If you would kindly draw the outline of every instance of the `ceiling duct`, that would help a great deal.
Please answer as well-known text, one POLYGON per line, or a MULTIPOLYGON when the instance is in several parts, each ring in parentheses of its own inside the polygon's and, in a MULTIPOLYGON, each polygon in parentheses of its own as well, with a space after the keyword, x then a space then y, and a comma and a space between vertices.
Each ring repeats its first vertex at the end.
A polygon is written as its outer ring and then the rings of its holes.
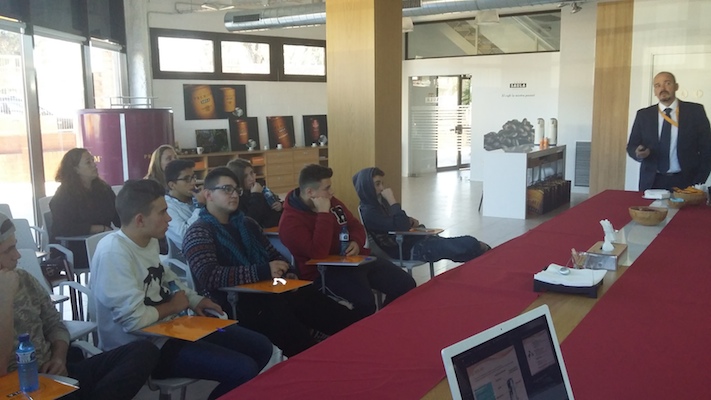
MULTIPOLYGON (((326 23, 325 3, 316 3, 289 7, 268 9, 257 11, 242 11, 226 12, 225 17, 225 26, 228 31, 248 31, 314 25, 322 25, 326 23)), ((463 0, 457 1, 426 3, 416 8, 407 8, 403 10, 403 17, 416 17, 452 13, 538 5, 560 3, 560 0, 463 0)))

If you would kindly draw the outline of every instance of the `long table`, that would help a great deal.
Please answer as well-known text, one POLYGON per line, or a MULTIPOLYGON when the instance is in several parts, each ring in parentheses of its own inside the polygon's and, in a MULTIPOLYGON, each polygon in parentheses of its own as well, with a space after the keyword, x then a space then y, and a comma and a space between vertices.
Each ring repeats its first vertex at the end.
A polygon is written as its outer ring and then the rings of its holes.
MULTIPOLYGON (((386 399, 447 398, 449 394, 439 353, 442 348, 514 316, 546 299, 552 309, 558 335, 562 341, 572 330, 571 340, 563 343, 563 352, 571 378, 574 392, 578 398, 651 398, 642 396, 599 396, 601 385, 597 377, 606 364, 589 364, 589 353, 599 354, 600 344, 615 348, 616 359, 626 358, 628 364, 635 362, 636 353, 625 353, 624 346, 611 346, 625 330, 615 329, 607 334, 606 325, 627 326, 614 319, 608 321, 606 316, 620 314, 618 301, 625 301, 626 281, 637 282, 637 275, 646 275, 647 267, 636 269, 636 265, 649 263, 664 264, 670 257, 650 256, 646 254, 665 253, 665 240, 690 220, 711 222, 711 210, 704 208, 682 210, 650 247, 629 269, 623 268, 605 278, 602 293, 608 292, 600 301, 574 296, 547 294, 540 299, 532 290, 532 275, 552 262, 566 264, 571 248, 586 249, 603 236, 598 220, 609 219, 616 228, 629 223, 628 206, 650 204, 635 192, 607 191, 590 199, 532 230, 459 267, 438 276, 397 300, 384 309, 270 370, 227 394, 224 399, 293 398, 386 399), (592 335, 598 342, 589 342, 592 335), (590 316, 584 316, 591 309, 590 316)), ((674 245, 686 251, 692 247, 699 248, 698 236, 710 243, 708 230, 692 229, 693 236, 682 235, 689 243, 678 244, 681 238, 674 239, 674 245)), ((632 303, 649 308, 652 293, 658 295, 663 291, 652 284, 643 297, 632 303)), ((627 375, 618 373, 610 378, 626 383, 627 375)), ((697 379, 697 386, 703 386, 704 379, 697 379)), ((640 283, 633 295, 645 287, 640 283)), ((699 286, 711 280, 705 279, 694 286, 699 286)), ((655 277, 664 282, 661 272, 655 277)), ((683 329, 688 326, 675 320, 683 329)), ((628 316, 630 321, 636 320, 633 314, 628 316)), ((698 347, 706 342, 694 341, 698 347)), ((706 372, 706 368, 697 370, 699 374, 706 372)), ((603 363, 605 357, 594 357, 603 363)), ((702 307, 693 307, 695 313, 702 307)))

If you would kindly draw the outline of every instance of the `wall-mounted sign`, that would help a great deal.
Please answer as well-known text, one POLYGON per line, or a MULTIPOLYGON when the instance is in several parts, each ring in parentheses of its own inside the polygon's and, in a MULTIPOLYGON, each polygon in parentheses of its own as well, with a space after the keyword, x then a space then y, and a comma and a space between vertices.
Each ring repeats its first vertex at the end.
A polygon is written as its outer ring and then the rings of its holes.
POLYGON ((512 88, 526 88, 527 86, 527 84, 525 83, 510 83, 509 87, 512 88))

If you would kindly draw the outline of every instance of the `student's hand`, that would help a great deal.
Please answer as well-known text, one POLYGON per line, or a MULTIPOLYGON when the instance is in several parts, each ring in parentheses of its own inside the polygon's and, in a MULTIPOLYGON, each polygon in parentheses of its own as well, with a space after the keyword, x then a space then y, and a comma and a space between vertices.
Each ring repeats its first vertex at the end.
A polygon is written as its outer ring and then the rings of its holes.
POLYGON ((391 188, 386 188, 381 192, 381 196, 391 205, 397 203, 396 199, 393 192, 391 188))
POLYGON ((287 272, 289 268, 289 264, 284 261, 280 260, 276 260, 269 262, 272 278, 279 278, 283 276, 287 272))
POLYGON ((650 149, 643 145, 639 145, 635 150, 635 152, 636 158, 640 159, 644 159, 648 157, 650 154, 650 149))
POLYGON ((205 192, 206 191, 201 188, 198 192, 194 193, 194 196, 199 204, 206 204, 206 199, 205 192))
POLYGON ((255 181, 255 182, 251 189, 249 190, 253 193, 257 193, 262 192, 263 188, 263 187, 260 183, 255 181))
POLYGON ((53 358, 41 365, 39 369, 39 372, 53 375, 68 376, 68 372, 66 366, 65 360, 59 357, 53 358))
POLYGON ((183 311, 189 307, 189 301, 184 291, 181 290, 174 293, 169 303, 171 305, 173 313, 171 314, 177 314, 183 311))
POLYGON ((360 248, 358 244, 354 241, 350 241, 345 253, 346 256, 355 256, 359 254, 360 248))
POLYGON ((316 197, 312 199, 313 202, 317 212, 321 213, 325 213, 330 212, 331 204, 331 199, 326 197, 316 197))
POLYGON ((410 217, 409 216, 410 222, 410 227, 413 228, 417 227, 421 224, 420 223, 417 219, 410 217))
POLYGON ((11 270, 0 268, 0 299, 0 303, 12 303, 15 295, 19 287, 19 277, 15 269, 11 270))
POLYGON ((280 201, 276 201, 271 205, 271 209, 272 209, 277 212, 281 212, 283 210, 283 206, 281 202, 280 201))
POLYGON ((204 312, 205 309, 212 309, 220 313, 224 312, 220 306, 208 298, 203 298, 196 306, 193 310, 198 316, 206 316, 204 312))

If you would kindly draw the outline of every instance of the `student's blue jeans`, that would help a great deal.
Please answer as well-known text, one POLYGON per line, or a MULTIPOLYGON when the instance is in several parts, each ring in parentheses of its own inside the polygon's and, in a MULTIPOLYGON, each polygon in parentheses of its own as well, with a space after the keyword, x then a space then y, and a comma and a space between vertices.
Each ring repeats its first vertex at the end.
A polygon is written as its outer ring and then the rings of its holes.
POLYGON ((153 375, 157 379, 172 377, 180 377, 218 381, 219 385, 210 394, 208 399, 215 399, 256 376, 267 364, 272 354, 273 345, 266 336, 234 324, 195 342, 173 339, 168 340, 161 349, 161 359, 153 375))

